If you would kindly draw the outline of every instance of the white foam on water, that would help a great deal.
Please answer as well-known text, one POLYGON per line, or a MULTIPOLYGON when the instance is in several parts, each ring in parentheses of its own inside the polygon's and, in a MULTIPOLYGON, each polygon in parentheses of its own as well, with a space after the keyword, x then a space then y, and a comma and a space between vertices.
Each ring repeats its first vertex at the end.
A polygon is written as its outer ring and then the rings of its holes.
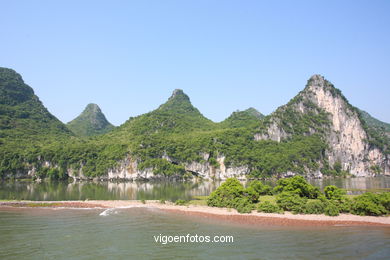
POLYGON ((108 216, 114 214, 118 214, 118 210, 123 209, 140 208, 154 209, 156 208, 152 206, 138 205, 129 205, 127 206, 121 206, 113 208, 110 208, 105 210, 98 215, 103 216, 108 216))
POLYGON ((108 216, 112 214, 117 214, 117 210, 116 212, 115 208, 109 208, 111 209, 107 209, 100 213, 99 216, 108 216))

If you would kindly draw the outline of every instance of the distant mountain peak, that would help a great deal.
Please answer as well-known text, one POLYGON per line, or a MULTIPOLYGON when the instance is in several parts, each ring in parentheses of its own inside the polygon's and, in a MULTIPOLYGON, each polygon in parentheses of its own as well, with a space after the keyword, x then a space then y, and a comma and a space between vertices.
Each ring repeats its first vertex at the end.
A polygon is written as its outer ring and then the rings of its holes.
POLYGON ((308 80, 311 85, 319 86, 324 85, 324 84, 327 80, 322 75, 318 74, 316 74, 312 75, 309 79, 310 80, 308 80))
POLYGON ((311 87, 312 90, 316 88, 321 88, 325 90, 330 91, 333 95, 337 94, 341 95, 341 91, 335 88, 334 85, 323 76, 319 74, 315 74, 311 76, 307 82, 306 89, 311 87))
POLYGON ((10 137, 25 136, 23 137, 34 136, 34 140, 39 140, 39 138, 47 138, 50 136, 68 136, 72 133, 65 127, 65 125, 49 112, 36 95, 31 87, 25 84, 21 75, 12 69, 0 67, 0 104, 1 108, 0 115, 0 136, 10 138, 10 137))
POLYGON ((89 103, 84 110, 83 113, 86 113, 90 111, 91 112, 95 114, 95 115, 103 112, 101 111, 100 107, 96 104, 92 103, 89 103))
POLYGON ((183 90, 181 89, 175 89, 172 93, 172 94, 168 100, 168 101, 173 100, 179 101, 182 102, 186 102, 191 103, 190 100, 189 96, 185 94, 183 90))
POLYGON ((159 110, 165 110, 181 112, 195 112, 200 113, 192 104, 189 97, 185 94, 183 90, 179 89, 175 89, 169 99, 163 104, 159 107, 159 110))
POLYGON ((250 107, 244 111, 250 114, 250 115, 254 116, 259 119, 263 119, 265 116, 260 112, 256 109, 252 107, 250 107))
POLYGON ((264 115, 259 112, 259 111, 252 107, 242 111, 238 110, 233 112, 230 116, 220 123, 223 127, 233 128, 246 127, 251 127, 258 126, 263 118, 264 118, 264 115))
POLYGON ((171 98, 173 98, 177 96, 178 95, 183 95, 187 96, 183 91, 182 89, 175 89, 172 94, 171 98))
POLYGON ((13 70, 14 69, 4 68, 0 67, 0 104, 10 105, 14 105, 22 103, 27 101, 33 98, 34 92, 32 88, 25 84, 20 74, 13 70))
POLYGON ((106 118, 98 105, 93 103, 89 103, 80 115, 76 118, 68 123, 67 125, 70 130, 76 134, 80 136, 90 136, 102 134, 107 132, 113 129, 114 127, 106 118))

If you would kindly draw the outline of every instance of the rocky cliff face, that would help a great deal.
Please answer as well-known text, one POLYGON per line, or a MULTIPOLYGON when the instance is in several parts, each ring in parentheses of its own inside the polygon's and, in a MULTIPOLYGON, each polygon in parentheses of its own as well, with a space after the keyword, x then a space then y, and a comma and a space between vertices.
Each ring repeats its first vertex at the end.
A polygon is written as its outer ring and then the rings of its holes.
POLYGON ((384 174, 390 174, 390 161, 388 157, 377 148, 370 145, 368 141, 369 137, 364 128, 357 109, 351 106, 342 94, 329 82, 319 75, 314 75, 309 80, 305 89, 301 92, 288 104, 280 108, 269 117, 267 127, 262 131, 258 133, 253 137, 257 140, 268 139, 280 141, 296 134, 302 134, 307 135, 318 133, 324 137, 329 147, 324 156, 331 166, 337 162, 341 164, 342 169, 356 176, 369 176, 374 174, 374 167, 379 166, 384 174), (315 115, 319 120, 310 122, 305 125, 299 125, 301 120, 308 114, 315 115), (293 121, 286 123, 285 114, 292 115, 293 121))
MULTIPOLYGON (((231 177, 235 177, 241 180, 246 180, 249 172, 249 168, 244 166, 236 167, 226 167, 224 163, 225 157, 221 155, 216 158, 219 164, 217 167, 213 166, 207 161, 201 163, 196 161, 185 164, 185 169, 189 172, 196 176, 206 180, 224 180, 231 177)), ((119 162, 118 167, 110 168, 107 175, 100 178, 105 179, 145 180, 159 179, 163 176, 155 175, 152 168, 141 170, 139 169, 137 160, 132 159, 130 156, 119 162)), ((85 176, 79 175, 71 177, 79 178, 83 179, 85 176)), ((166 160, 170 161, 170 158, 166 156, 166 160)), ((203 156, 208 157, 208 154, 203 154, 203 156)))
MULTIPOLYGON (((328 146, 322 159, 318 161, 319 169, 307 172, 308 176, 319 178, 323 176, 322 170, 326 164, 331 168, 338 164, 342 170, 356 176, 371 176, 377 174, 379 168, 382 174, 390 175, 390 166, 389 159, 382 150, 369 143, 369 135, 365 129, 358 110, 349 104, 345 97, 329 82, 319 75, 314 75, 309 80, 306 88, 287 104, 279 108, 273 113, 265 118, 259 130, 254 136, 254 140, 273 140, 279 142, 297 136, 319 135, 328 146)), ((201 155, 202 161, 182 162, 174 162, 166 153, 162 158, 172 163, 183 165, 187 172, 204 179, 217 180, 224 180, 230 177, 235 177, 242 180, 247 179, 251 169, 247 166, 225 165, 225 156, 220 152, 216 157, 217 164, 210 164, 210 154, 202 152, 201 155)), ((105 179, 119 179, 134 180, 163 178, 153 172, 153 168, 140 169, 138 159, 129 156, 119 162, 117 166, 108 170, 107 174, 98 178, 105 179)), ((69 175, 76 178, 84 179, 82 168, 76 172, 68 168, 69 175)), ((279 173, 278 176, 290 176, 297 173, 289 171, 279 173)), ((179 91, 175 91, 172 100, 176 102, 176 95, 184 95, 179 91)))
MULTIPOLYGON (((340 176, 347 172, 355 176, 368 176, 376 174, 390 174, 390 140, 388 136, 388 125, 366 115, 348 103, 347 99, 329 82, 319 75, 315 75, 309 79, 307 86, 289 102, 265 118, 253 108, 243 111, 236 111, 223 122, 215 123, 205 117, 191 104, 190 99, 182 90, 175 90, 169 99, 155 110, 131 119, 109 134, 88 139, 76 137, 57 119, 47 111, 29 86, 25 85, 19 74, 12 70, 0 67, 0 177, 4 178, 32 176, 38 178, 63 178, 68 175, 77 179, 147 179, 171 177, 175 178, 197 176, 207 179, 222 180, 231 177, 245 179, 249 176, 256 177, 289 176, 297 173, 320 178, 323 174, 340 176)), ((70 124, 74 132, 82 131, 79 135, 86 136, 100 134, 113 127, 107 120, 97 105, 90 104, 81 115, 70 124)))

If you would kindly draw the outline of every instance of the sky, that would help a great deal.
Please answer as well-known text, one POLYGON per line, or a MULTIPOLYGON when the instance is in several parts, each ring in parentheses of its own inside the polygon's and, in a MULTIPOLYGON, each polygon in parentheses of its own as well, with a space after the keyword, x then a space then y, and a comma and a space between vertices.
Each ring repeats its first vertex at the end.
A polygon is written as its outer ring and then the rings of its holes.
POLYGON ((167 0, 113 1, 37 1, 4 1, 0 2, 0 66, 15 69, 32 88, 49 111, 62 121, 67 122, 76 117, 88 103, 95 103, 100 106, 109 121, 118 126, 131 117, 151 111, 167 100, 174 89, 181 88, 190 97, 193 104, 207 117, 217 122, 226 118, 234 111, 253 107, 266 115, 287 102, 303 89, 310 75, 321 74, 343 92, 351 104, 365 110, 382 121, 390 122, 390 1, 278 1, 216 0, 173 1, 167 0))

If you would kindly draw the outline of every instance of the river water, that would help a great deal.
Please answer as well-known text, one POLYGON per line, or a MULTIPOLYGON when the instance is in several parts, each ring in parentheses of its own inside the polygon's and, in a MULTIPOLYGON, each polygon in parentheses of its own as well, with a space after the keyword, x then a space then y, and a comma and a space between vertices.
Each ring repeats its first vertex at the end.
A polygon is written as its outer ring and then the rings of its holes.
MULTIPOLYGON (((165 200, 189 199, 194 196, 199 195, 208 195, 221 184, 218 182, 203 182, 199 183, 171 182, 125 182, 121 183, 115 182, 77 182, 73 183, 63 182, 50 182, 6 181, 0 182, 0 199, 48 200, 46 201, 59 200, 83 200, 87 199, 94 200, 131 200, 135 199, 156 200, 164 199, 165 200)), ((390 177, 380 176, 382 177, 356 178, 317 179, 309 180, 312 184, 323 189, 326 185, 335 185, 341 188, 347 189, 349 194, 358 194, 371 189, 390 189, 390 177)), ((274 185, 271 181, 266 183, 274 185)))
POLYGON ((34 208, 24 209, 19 208, 9 209, 2 208, 0 212, 0 259, 209 259, 353 259, 389 259, 390 253, 390 227, 362 227, 334 226, 320 227, 252 226, 165 212, 157 209, 140 208, 120 209, 112 210, 108 212, 103 209, 38 209, 34 208), (166 236, 194 235, 203 236, 226 236, 233 237, 233 242, 225 243, 196 243, 187 242, 162 244, 155 241, 154 236, 166 236))
MULTIPOLYGON (((322 226, 290 226, 264 225, 252 226, 213 219, 167 212, 153 208, 103 209, 65 209, 43 208, 0 208, 0 259, 218 259, 372 259, 390 259, 390 227, 322 226), (155 236, 187 236, 224 236, 233 237, 233 242, 225 243, 193 243, 189 242, 164 244, 160 242, 155 242, 155 236)), ((0 187, 0 199, 63 200, 106 199, 176 199, 190 198, 197 195, 207 195, 219 185, 219 183, 137 183, 133 182, 123 183, 104 183, 83 182, 79 183, 51 182, 36 183, 28 182, 1 182, 0 187)), ((312 183, 320 187, 331 184, 358 192, 362 190, 390 188, 390 177, 374 178, 335 179, 331 180, 311 180, 312 183)))

